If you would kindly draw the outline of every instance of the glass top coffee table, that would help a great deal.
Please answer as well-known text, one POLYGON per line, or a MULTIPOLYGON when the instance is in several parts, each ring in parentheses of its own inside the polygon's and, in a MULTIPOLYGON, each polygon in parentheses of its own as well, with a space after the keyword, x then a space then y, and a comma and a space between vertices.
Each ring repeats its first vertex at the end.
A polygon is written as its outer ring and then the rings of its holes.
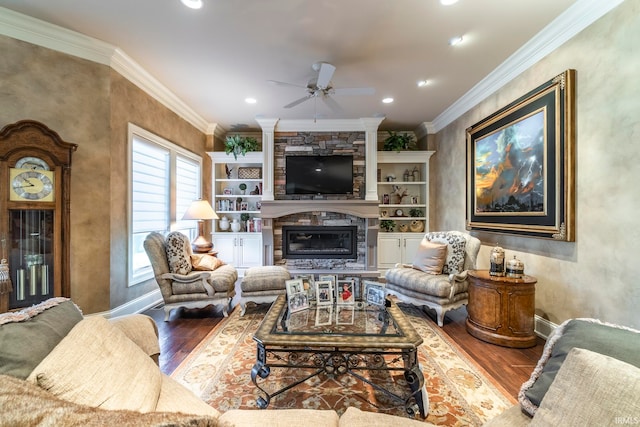
POLYGON ((336 375, 349 374, 373 387, 399 403, 409 416, 415 416, 417 411, 423 419, 428 409, 428 398, 424 389, 424 378, 418 364, 417 349, 423 340, 393 300, 386 300, 388 307, 343 305, 312 305, 310 309, 289 313, 286 295, 280 295, 273 304, 253 337, 257 344, 257 360, 251 371, 252 381, 264 396, 257 398, 259 408, 265 409, 273 397, 321 374, 336 375), (364 375, 364 371, 402 371, 409 387, 406 394, 400 394, 373 382, 364 375), (276 391, 269 394, 262 386, 273 368, 300 369, 300 378, 276 391))

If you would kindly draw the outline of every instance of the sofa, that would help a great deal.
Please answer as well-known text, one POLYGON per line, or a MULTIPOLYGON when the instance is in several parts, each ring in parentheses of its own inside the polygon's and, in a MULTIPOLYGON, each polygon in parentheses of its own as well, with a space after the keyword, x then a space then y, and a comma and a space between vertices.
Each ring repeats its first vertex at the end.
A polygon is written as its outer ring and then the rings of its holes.
POLYGON ((160 371, 156 361, 160 351, 156 324, 150 317, 138 314, 108 320, 100 316, 83 316, 79 308, 68 298, 52 298, 40 304, 17 312, 0 314, 0 426, 32 426, 39 425, 94 426, 114 425, 123 426, 292 426, 306 425, 327 426, 423 426, 427 424, 415 420, 383 414, 364 412, 351 407, 340 416, 332 410, 289 409, 283 410, 231 410, 222 414, 195 396, 191 391, 160 371))
POLYGON ((485 427, 554 426, 570 427, 628 425, 640 425, 640 331, 591 319, 570 319, 556 328, 547 341, 541 357, 529 380, 523 384, 518 396, 519 403, 486 423, 485 427))

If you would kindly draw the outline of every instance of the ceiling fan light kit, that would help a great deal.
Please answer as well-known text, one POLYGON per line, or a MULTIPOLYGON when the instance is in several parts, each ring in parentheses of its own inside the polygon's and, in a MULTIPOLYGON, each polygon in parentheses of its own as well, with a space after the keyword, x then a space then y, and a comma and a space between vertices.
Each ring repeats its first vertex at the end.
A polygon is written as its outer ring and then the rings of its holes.
POLYGON ((181 0, 181 3, 188 7, 192 9, 198 9, 202 8, 203 4, 203 1, 201 0, 181 0))

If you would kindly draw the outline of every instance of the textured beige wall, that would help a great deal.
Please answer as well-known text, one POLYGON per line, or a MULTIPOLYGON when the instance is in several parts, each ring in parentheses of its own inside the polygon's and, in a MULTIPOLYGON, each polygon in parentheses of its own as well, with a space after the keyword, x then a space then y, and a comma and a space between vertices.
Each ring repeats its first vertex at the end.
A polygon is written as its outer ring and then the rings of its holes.
POLYGON ((437 151, 431 163, 432 195, 435 199, 432 221, 433 229, 465 229, 465 170, 466 154, 465 129, 568 68, 577 69, 576 243, 529 238, 511 237, 490 233, 478 234, 484 244, 479 255, 479 268, 488 268, 490 248, 497 242, 511 255, 516 254, 525 264, 525 272, 538 278, 535 313, 557 324, 572 317, 593 317, 638 328, 640 324, 640 289, 634 268, 640 249, 640 229, 636 217, 640 209, 640 193, 636 187, 640 181, 640 110, 638 74, 640 67, 640 2, 628 0, 593 24, 496 93, 437 134, 437 151))
POLYGON ((71 192, 71 296, 86 314, 113 309, 157 288, 153 281, 127 288, 127 123, 131 122, 183 147, 203 157, 203 197, 209 197, 211 162, 206 153, 206 136, 108 67, 0 35, 0 116, 2 120, 0 127, 24 119, 38 120, 57 132, 65 140, 79 145, 72 158, 71 192))
POLYGON ((43 123, 56 132, 66 141, 78 144, 78 148, 72 157, 71 190, 71 293, 76 303, 87 313, 109 309, 109 204, 109 120, 109 67, 9 38, 0 35, 0 108, 1 126, 24 119, 33 119, 43 123))

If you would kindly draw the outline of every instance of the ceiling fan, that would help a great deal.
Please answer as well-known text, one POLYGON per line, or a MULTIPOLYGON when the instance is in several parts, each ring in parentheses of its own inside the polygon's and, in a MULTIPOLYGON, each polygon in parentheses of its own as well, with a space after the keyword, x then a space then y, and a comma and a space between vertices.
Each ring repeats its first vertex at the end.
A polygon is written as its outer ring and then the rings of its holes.
POLYGON ((317 77, 313 78, 304 86, 297 84, 269 80, 270 83, 281 86, 290 86, 302 88, 306 90, 306 95, 284 106, 284 108, 292 108, 310 99, 320 99, 330 108, 336 112, 343 112, 338 103, 330 95, 374 95, 375 89, 371 87, 345 88, 334 88, 331 80, 336 69, 334 65, 324 62, 317 62, 312 65, 313 70, 318 72, 317 77))

